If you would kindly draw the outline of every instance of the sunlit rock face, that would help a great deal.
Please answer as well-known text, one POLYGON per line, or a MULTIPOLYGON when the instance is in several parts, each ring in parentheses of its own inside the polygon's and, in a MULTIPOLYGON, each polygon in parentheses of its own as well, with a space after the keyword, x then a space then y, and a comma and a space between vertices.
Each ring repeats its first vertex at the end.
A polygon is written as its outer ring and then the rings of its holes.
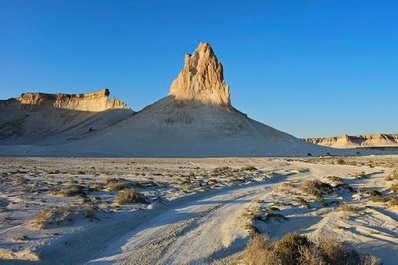
POLYGON ((129 109, 129 107, 123 102, 115 98, 111 100, 108 99, 110 93, 108 89, 104 89, 102 90, 84 94, 65 94, 61 93, 57 94, 35 93, 23 93, 20 97, 2 101, 1 100, 0 105, 13 105, 27 110, 44 109, 47 107, 80 111, 84 111, 99 112, 111 109, 129 109))
POLYGON ((185 64, 177 79, 174 80, 171 86, 169 95, 174 95, 176 100, 188 100, 214 104, 224 106, 230 106, 230 94, 229 87, 225 83, 223 75, 223 67, 215 55, 211 47, 208 43, 201 43, 192 55, 186 53, 185 60, 185 64))

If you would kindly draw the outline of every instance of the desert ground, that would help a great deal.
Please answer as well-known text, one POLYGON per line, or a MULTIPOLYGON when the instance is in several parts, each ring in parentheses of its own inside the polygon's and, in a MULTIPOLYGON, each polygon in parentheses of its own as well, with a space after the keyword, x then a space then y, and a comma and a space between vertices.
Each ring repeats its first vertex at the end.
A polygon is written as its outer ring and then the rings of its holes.
POLYGON ((252 236, 261 233, 275 240, 290 232, 296 232, 316 241, 319 237, 329 237, 341 241, 360 252, 376 256, 385 264, 394 264, 398 258, 398 175, 395 169, 398 164, 398 156, 382 156, 298 158, 70 158, 44 157, 0 157, 0 264, 244 264, 245 245, 252 236))

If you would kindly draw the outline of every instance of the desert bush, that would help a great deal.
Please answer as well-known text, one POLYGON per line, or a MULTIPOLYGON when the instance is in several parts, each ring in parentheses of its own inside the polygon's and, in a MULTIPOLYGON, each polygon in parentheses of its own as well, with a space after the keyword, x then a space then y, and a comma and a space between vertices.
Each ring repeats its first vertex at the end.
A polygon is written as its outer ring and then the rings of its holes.
POLYGON ((391 185, 392 186, 388 189, 392 192, 397 193, 398 191, 398 184, 395 184, 391 185))
POLYGON ((332 193, 334 190, 332 186, 330 184, 322 182, 318 180, 305 180, 300 187, 301 190, 307 193, 315 196, 319 195, 323 195, 332 193))
POLYGON ((132 188, 138 185, 138 184, 127 180, 122 178, 116 179, 118 178, 108 178, 106 181, 106 187, 108 191, 112 192, 116 191, 120 191, 128 188, 132 188))
POLYGON ((385 178, 387 180, 385 181, 398 180, 398 168, 394 170, 385 178))
POLYGON ((336 163, 340 165, 344 165, 345 164, 345 160, 342 158, 338 158, 336 161, 336 163))
POLYGON ((87 196, 86 192, 86 188, 80 185, 74 184, 73 185, 61 186, 61 187, 50 190, 50 194, 56 196, 63 196, 67 197, 76 196, 85 197, 87 196))
POLYGON ((65 222, 72 222, 79 218, 84 218, 95 219, 95 215, 97 211, 97 208, 91 205, 79 206, 75 206, 71 205, 69 206, 63 206, 65 207, 57 206, 53 207, 44 209, 40 214, 30 221, 30 227, 34 229, 43 229, 47 228, 51 225, 59 225, 65 222))
POLYGON ((354 192, 354 188, 352 188, 349 184, 345 183, 340 183, 339 185, 338 183, 335 187, 336 189, 341 188, 349 190, 350 192, 354 192))
POLYGON ((332 182, 341 183, 345 183, 343 179, 339 177, 335 176, 328 176, 327 179, 332 182))
POLYGON ((381 192, 378 191, 374 189, 358 189, 357 191, 358 193, 372 196, 380 196, 382 195, 381 192))
POLYGON ((104 185, 103 183, 93 182, 95 183, 90 183, 88 186, 88 190, 91 191, 102 191, 104 189, 104 185))
POLYGON ((351 175, 352 178, 359 179, 366 177, 366 173, 364 172, 356 172, 358 173, 353 173, 355 174, 351 175))
POLYGON ((254 171, 258 169, 252 166, 246 166, 244 167, 243 167, 239 170, 244 171, 254 171))
POLYGON ((302 205, 304 207, 309 209, 310 207, 309 203, 303 198, 302 199, 301 197, 297 199, 296 202, 297 203, 300 205, 302 205))
POLYGON ((144 195, 137 190, 132 188, 128 188, 121 191, 116 195, 114 200, 116 204, 123 205, 123 204, 138 203, 146 203, 146 200, 144 195))
POLYGON ((398 206, 398 196, 396 195, 391 195, 386 197, 388 202, 389 206, 398 206))
POLYGON ((266 213, 265 217, 262 218, 262 221, 267 222, 271 220, 274 220, 279 222, 284 220, 288 220, 288 218, 281 214, 277 213, 267 212, 269 213, 266 213))
POLYGON ((387 198, 381 195, 377 195, 372 197, 371 197, 367 200, 369 201, 378 203, 382 203, 387 201, 387 198))
POLYGON ((245 248, 243 256, 239 263, 249 265, 279 265, 283 264, 292 265, 341 265, 378 265, 382 263, 375 257, 368 255, 360 255, 357 251, 338 241, 330 238, 321 238, 316 242, 310 241, 306 236, 295 233, 289 233, 279 240, 272 241, 267 237, 260 235, 254 235, 245 248))
POLYGON ((351 212, 355 212, 359 209, 355 206, 347 203, 340 203, 339 205, 334 211, 338 212, 339 211, 346 211, 351 212))

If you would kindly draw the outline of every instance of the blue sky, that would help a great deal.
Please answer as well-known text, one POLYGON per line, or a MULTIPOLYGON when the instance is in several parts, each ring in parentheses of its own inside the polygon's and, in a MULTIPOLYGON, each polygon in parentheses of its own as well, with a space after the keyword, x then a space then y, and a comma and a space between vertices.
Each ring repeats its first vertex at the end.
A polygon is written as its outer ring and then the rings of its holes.
POLYGON ((69 93, 83 93, 109 88, 112 95, 124 101, 134 110, 139 110, 166 95, 172 82, 177 76, 183 65, 185 53, 192 53, 200 41, 210 43, 219 59, 223 63, 226 82, 230 87, 232 104, 250 117, 276 128, 299 137, 319 137, 345 134, 398 133, 398 1, 343 0, 339 1, 326 0, 226 1, 191 1, 187 0, 161 1, 83 1, 0 0, 0 90, 2 99, 15 97, 24 92, 69 93))

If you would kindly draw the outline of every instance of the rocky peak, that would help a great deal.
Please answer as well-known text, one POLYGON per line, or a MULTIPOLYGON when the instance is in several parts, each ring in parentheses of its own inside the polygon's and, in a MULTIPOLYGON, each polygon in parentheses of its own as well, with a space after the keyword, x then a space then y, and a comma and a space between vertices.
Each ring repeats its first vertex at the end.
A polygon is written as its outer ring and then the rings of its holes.
POLYGON ((230 106, 230 94, 229 87, 225 83, 223 75, 223 66, 218 60, 211 47, 208 43, 200 43, 198 47, 192 55, 186 53, 185 60, 185 64, 177 79, 174 80, 171 86, 169 95, 174 95, 176 100, 189 100, 220 105, 223 106, 230 106))

